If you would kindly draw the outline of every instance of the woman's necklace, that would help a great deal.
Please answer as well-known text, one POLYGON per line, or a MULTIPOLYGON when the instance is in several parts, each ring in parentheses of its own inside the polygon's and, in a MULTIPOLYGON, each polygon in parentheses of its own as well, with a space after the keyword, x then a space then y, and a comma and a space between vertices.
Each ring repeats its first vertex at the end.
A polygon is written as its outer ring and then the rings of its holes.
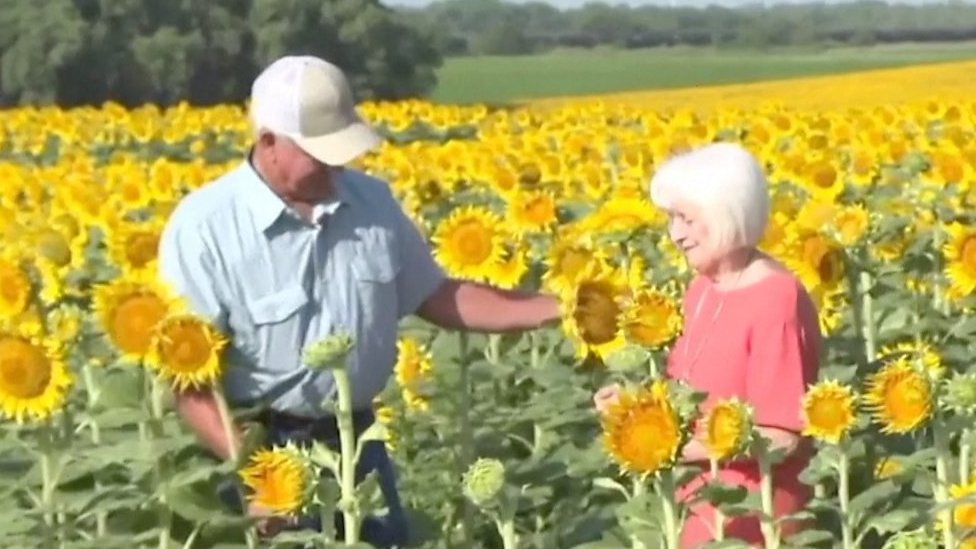
MULTIPOLYGON (((702 337, 702 341, 693 357, 689 361, 688 357, 691 340, 690 333, 686 333, 683 356, 682 357, 684 375, 685 381, 690 381, 694 366, 707 345, 715 324, 724 308, 728 292, 721 292, 721 298, 711 319, 702 337)), ((697 302, 689 327, 697 320, 701 312, 703 305, 712 287, 710 284, 702 293, 702 295, 697 302)), ((753 254, 750 254, 746 264, 738 273, 732 286, 732 288, 738 285, 744 273, 752 262, 753 254)))

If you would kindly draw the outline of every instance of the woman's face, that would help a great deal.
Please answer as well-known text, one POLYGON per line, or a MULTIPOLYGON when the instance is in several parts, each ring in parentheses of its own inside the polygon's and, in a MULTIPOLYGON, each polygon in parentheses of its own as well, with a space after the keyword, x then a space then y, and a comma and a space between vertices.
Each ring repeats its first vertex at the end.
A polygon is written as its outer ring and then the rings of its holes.
POLYGON ((669 236, 673 241, 683 252, 690 266, 699 272, 706 271, 714 261, 715 251, 711 243, 709 228, 702 209, 690 202, 677 200, 668 211, 669 219, 669 236))

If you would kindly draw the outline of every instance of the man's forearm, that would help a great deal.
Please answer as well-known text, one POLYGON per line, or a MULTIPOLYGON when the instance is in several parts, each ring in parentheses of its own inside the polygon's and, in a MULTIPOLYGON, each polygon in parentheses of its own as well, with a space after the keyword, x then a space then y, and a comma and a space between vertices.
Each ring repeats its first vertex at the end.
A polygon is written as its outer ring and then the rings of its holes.
POLYGON ((480 331, 496 333, 534 329, 559 318, 559 304, 557 299, 547 295, 495 288, 487 285, 449 279, 425 303, 419 312, 421 317, 443 328, 450 329, 480 331))
POLYGON ((232 428, 234 440, 228 441, 221 419, 218 404, 212 391, 208 389, 178 392, 175 396, 176 408, 180 415, 195 433, 202 444, 223 461, 229 459, 232 454, 237 454, 240 448, 241 434, 236 425, 232 428))

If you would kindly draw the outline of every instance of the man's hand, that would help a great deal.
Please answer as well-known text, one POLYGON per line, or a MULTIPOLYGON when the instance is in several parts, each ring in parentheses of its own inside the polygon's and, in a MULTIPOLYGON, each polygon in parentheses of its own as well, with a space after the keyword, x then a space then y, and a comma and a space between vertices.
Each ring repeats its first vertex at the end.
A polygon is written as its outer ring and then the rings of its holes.
POLYGON ((229 440, 225 432, 216 398, 210 388, 190 389, 174 393, 176 408, 179 414, 192 430, 200 441, 217 457, 222 460, 228 460, 240 453, 243 437, 240 429, 236 424, 233 429, 234 440, 229 440))
POLYGON ((417 312, 418 316, 442 328, 453 330, 465 330, 498 333, 522 331, 557 325, 561 319, 561 301, 554 295, 502 289, 479 283, 448 279, 421 305, 417 312))
POLYGON ((617 384, 607 386, 603 387, 596 392, 593 398, 594 404, 597 410, 601 414, 606 413, 612 405, 616 403, 619 399, 620 393, 620 386, 617 384))

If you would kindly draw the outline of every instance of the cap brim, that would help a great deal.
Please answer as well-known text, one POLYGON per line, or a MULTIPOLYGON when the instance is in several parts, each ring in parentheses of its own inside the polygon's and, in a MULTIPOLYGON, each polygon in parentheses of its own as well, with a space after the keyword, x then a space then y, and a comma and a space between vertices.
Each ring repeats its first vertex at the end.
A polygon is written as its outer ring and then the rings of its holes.
POLYGON ((364 122, 357 122, 337 132, 323 136, 311 137, 292 137, 296 144, 309 154, 321 162, 334 166, 342 166, 347 164, 366 153, 380 146, 382 139, 377 133, 364 122))

